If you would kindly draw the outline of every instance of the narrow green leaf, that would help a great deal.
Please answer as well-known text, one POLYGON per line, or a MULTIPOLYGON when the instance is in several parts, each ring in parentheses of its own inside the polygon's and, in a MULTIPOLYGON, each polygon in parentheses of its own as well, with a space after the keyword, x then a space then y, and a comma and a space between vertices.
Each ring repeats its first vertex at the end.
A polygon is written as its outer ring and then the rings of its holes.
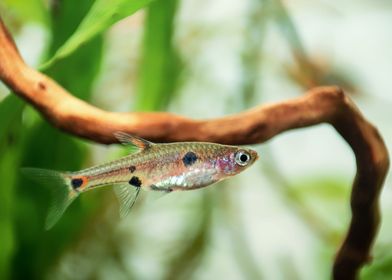
POLYGON ((102 32, 118 21, 134 13, 151 2, 153 0, 114 0, 110 1, 104 0, 97 0, 72 36, 58 49, 53 57, 41 67, 46 70, 51 65, 58 60, 64 58, 72 53, 83 44, 102 32))
POLYGON ((11 264, 15 247, 15 242, 13 226, 13 220, 14 216, 13 212, 14 208, 14 186, 16 179, 16 171, 18 164, 19 156, 18 145, 13 141, 0 141, 0 153, 1 157, 0 164, 0 176, 1 180, 0 195, 1 199, 0 208, 0 242, 1 246, 0 255, 0 279, 10 279, 11 264))
POLYGON ((3 141, 9 129, 7 129, 11 126, 15 119, 19 117, 22 112, 24 105, 23 101, 19 98, 17 97, 13 94, 10 94, 4 98, 0 103, 0 142, 3 141))
POLYGON ((51 33, 47 57, 44 61, 52 57, 55 53, 73 34, 87 15, 94 4, 95 0, 68 0, 59 2, 51 6, 49 17, 50 15, 51 24, 49 32, 51 33))
MULTIPOLYGON (((101 66, 103 50, 103 36, 99 35, 82 45, 73 52, 65 59, 59 61, 45 70, 46 73, 74 95, 87 101, 91 94, 91 88, 101 66)), ((61 2, 57 7, 52 9, 52 25, 51 29, 52 37, 51 43, 49 47, 49 57, 53 56, 57 49, 67 42, 68 38, 72 37, 79 24, 87 17, 90 10, 94 4, 94 0, 69 0, 61 2)))
MULTIPOLYGON (((92 196, 86 197, 87 204, 94 206, 87 209, 79 199, 70 206, 58 224, 50 231, 43 231, 43 224, 51 198, 49 191, 19 174, 18 180, 15 187, 15 198, 13 202, 16 206, 14 212, 15 219, 14 228, 15 247, 12 258, 12 267, 10 268, 12 279, 44 279, 71 244, 77 242, 84 224, 91 216, 99 202, 99 196, 95 196, 95 201, 92 196)), ((69 135, 62 133, 40 118, 31 126, 25 127, 23 131, 25 141, 18 148, 22 152, 20 167, 39 167, 57 170, 68 170, 72 171, 81 169, 88 154, 86 147, 69 135)), ((94 36, 93 40, 84 43, 64 59, 46 69, 46 73, 78 97, 85 100, 89 100, 93 83, 101 65, 103 49, 103 36, 94 36)), ((91 0, 68 0, 58 2, 51 10, 51 40, 48 49, 48 56, 50 56, 72 36, 79 25, 87 16, 95 2, 91 0)))
POLYGON ((21 114, 23 106, 23 102, 18 98, 11 94, 4 98, 0 103, 0 177, 1 179, 0 194, 1 201, 0 206, 0 242, 1 246, 0 253, 0 279, 9 279, 10 277, 12 259, 15 248, 15 239, 13 233, 14 186, 16 178, 16 171, 19 161, 20 150, 18 148, 19 140, 18 133, 20 129, 21 114))
POLYGON ((136 109, 146 111, 163 109, 168 103, 175 90, 177 80, 179 71, 179 59, 173 46, 174 20, 178 0, 157 1, 150 5, 147 11, 146 26, 144 37, 142 60, 138 89, 136 109))

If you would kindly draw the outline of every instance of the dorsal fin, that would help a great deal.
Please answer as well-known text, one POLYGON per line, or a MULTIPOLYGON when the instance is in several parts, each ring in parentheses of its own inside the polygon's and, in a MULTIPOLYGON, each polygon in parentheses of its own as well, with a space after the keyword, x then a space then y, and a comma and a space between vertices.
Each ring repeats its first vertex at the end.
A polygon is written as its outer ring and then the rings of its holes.
POLYGON ((114 133, 115 137, 123 144, 126 145, 132 145, 140 149, 140 150, 144 150, 150 148, 150 147, 155 144, 139 137, 125 133, 126 132, 116 132, 114 133))

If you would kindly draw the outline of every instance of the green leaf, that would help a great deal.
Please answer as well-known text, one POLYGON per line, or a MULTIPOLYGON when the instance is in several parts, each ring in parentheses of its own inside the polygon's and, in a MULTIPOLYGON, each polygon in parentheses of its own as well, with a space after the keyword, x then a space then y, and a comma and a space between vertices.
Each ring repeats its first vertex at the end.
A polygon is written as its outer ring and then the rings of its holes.
POLYGON ((5 0, 5 5, 9 11, 14 13, 21 19, 19 20, 37 22, 46 25, 48 24, 48 14, 44 4, 44 0, 5 0))
MULTIPOLYGON (((71 244, 78 242, 85 223, 96 210, 100 197, 88 195, 82 204, 80 199, 76 200, 69 208, 59 222, 51 231, 43 232, 43 223, 51 197, 45 188, 30 181, 23 176, 19 176, 15 189, 14 210, 15 221, 14 225, 15 247, 12 258, 11 276, 15 279, 43 279, 53 267, 71 244), (86 203, 94 207, 85 208, 86 203), (51 248, 47 250, 41 248, 51 248)), ((24 143, 18 147, 22 154, 20 166, 25 167, 39 167, 57 170, 80 170, 88 154, 86 146, 72 136, 63 133, 46 122, 41 117, 32 125, 24 127, 24 143)), ((103 49, 103 36, 96 36, 91 40, 83 44, 64 59, 46 69, 46 73, 77 96, 85 100, 89 100, 93 83, 101 65, 103 49)), ((80 23, 87 15, 94 4, 94 0, 68 0, 59 2, 51 10, 51 40, 48 48, 50 56, 72 36, 80 23)), ((25 119, 32 116, 25 114, 25 119)))
MULTIPOLYGON (((43 224, 51 198, 50 193, 42 186, 31 181, 19 173, 18 180, 15 187, 15 214, 16 221, 14 226, 15 230, 16 248, 13 257, 12 275, 14 279, 44 279, 47 273, 62 254, 67 245, 75 241, 77 235, 81 228, 81 223, 86 216, 81 210, 80 201, 75 201, 70 207, 57 227, 50 231, 44 231, 43 224), (45 251, 41 248, 51 248, 45 251)), ((41 122, 26 131, 24 145, 18 146, 22 152, 20 167, 40 167, 57 170, 79 170, 86 155, 86 150, 82 147, 71 137, 60 132, 45 122, 41 122)))
POLYGON ((24 104, 22 100, 11 93, 3 99, 0 103, 0 142, 2 142, 7 134, 8 131, 11 126, 16 118, 17 118, 21 115, 24 104))
POLYGON ((17 143, 14 141, 0 141, 0 152, 1 156, 0 167, 0 176, 1 180, 0 195, 1 199, 0 208, 0 242, 1 246, 0 255, 0 279, 8 279, 10 274, 11 267, 10 265, 12 261, 15 248, 15 242, 13 224, 14 214, 13 216, 14 202, 14 186, 16 179, 16 173, 19 157, 19 152, 17 143))
POLYGON ((364 280, 371 280, 375 279, 380 280, 386 280, 391 279, 392 271, 392 255, 390 254, 388 255, 383 257, 379 259, 375 259, 369 266, 365 266, 363 270, 361 272, 361 276, 360 278, 364 280))
MULTIPOLYGON (((65 59, 58 61, 58 63, 53 64, 44 72, 76 96, 87 101, 91 95, 92 89, 92 85, 99 71, 102 62, 103 46, 103 36, 99 35, 82 45, 65 59)), ((52 9, 52 25, 51 29, 52 37, 51 43, 49 47, 49 58, 53 55, 59 47, 63 45, 73 34, 85 17, 87 17, 90 10, 94 3, 94 0, 67 0, 52 9)))
POLYGON ((177 5, 177 0, 156 1, 148 7, 146 18, 142 59, 136 105, 136 110, 150 111, 163 109, 169 102, 175 91, 178 78, 179 68, 179 58, 173 45, 174 21, 177 5))
POLYGON ((21 114, 23 107, 23 102, 18 98, 11 94, 4 98, 0 103, 0 153, 1 157, 0 162, 0 176, 1 180, 0 195, 1 200, 0 207, 0 242, 1 246, 0 255, 0 279, 8 279, 11 271, 10 263, 11 264, 15 248, 15 240, 13 234, 13 211, 14 207, 13 203, 14 193, 14 184, 16 180, 16 171, 18 164, 20 151, 18 146, 19 142, 18 132, 20 129, 21 114))
POLYGON ((50 12, 51 22, 50 30, 49 30, 51 34, 50 43, 48 50, 47 59, 52 57, 59 48, 71 37, 83 20, 87 15, 94 4, 95 0, 68 0, 66 1, 61 1, 56 4, 51 6, 50 12))
POLYGON ((341 232, 345 227, 349 219, 349 207, 348 207, 350 199, 350 183, 349 179, 324 176, 314 176, 304 177, 300 179, 294 180, 293 186, 291 190, 292 194, 300 200, 303 205, 307 205, 312 211, 313 214, 321 219, 330 229, 334 229, 334 231, 341 232))
POLYGON ((58 60, 64 58, 72 53, 82 45, 111 26, 112 25, 122 19, 134 13, 151 2, 153 0, 114 0, 110 1, 104 0, 97 0, 72 36, 58 49, 53 57, 46 63, 41 68, 46 69, 58 60))

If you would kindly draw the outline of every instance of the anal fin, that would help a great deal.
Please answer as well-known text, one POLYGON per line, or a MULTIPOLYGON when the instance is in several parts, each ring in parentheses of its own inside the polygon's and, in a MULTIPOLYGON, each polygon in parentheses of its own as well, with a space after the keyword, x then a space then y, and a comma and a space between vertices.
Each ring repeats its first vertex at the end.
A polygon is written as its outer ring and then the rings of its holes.
POLYGON ((135 202, 139 194, 141 187, 133 187, 127 184, 123 184, 125 185, 115 185, 114 188, 115 193, 119 200, 120 206, 119 212, 120 214, 121 219, 122 218, 126 217, 129 213, 135 202))

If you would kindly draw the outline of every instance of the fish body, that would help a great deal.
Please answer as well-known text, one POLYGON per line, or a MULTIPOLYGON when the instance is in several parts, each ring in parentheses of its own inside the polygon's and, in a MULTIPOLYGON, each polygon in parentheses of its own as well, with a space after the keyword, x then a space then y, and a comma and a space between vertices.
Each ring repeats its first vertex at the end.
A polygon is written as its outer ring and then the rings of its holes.
POLYGON ((100 187, 113 184, 121 203, 120 214, 126 216, 136 199, 140 189, 167 192, 182 190, 190 190, 204 187, 239 173, 254 163, 258 157, 257 153, 250 149, 213 143, 193 142, 184 142, 161 144, 155 144, 140 138, 123 133, 116 133, 117 138, 122 142, 137 147, 139 151, 119 159, 76 172, 60 172, 31 168, 24 169, 24 171, 40 182, 51 187, 54 197, 54 202, 49 211, 46 227, 50 228, 55 224, 72 201, 81 193, 100 187))

